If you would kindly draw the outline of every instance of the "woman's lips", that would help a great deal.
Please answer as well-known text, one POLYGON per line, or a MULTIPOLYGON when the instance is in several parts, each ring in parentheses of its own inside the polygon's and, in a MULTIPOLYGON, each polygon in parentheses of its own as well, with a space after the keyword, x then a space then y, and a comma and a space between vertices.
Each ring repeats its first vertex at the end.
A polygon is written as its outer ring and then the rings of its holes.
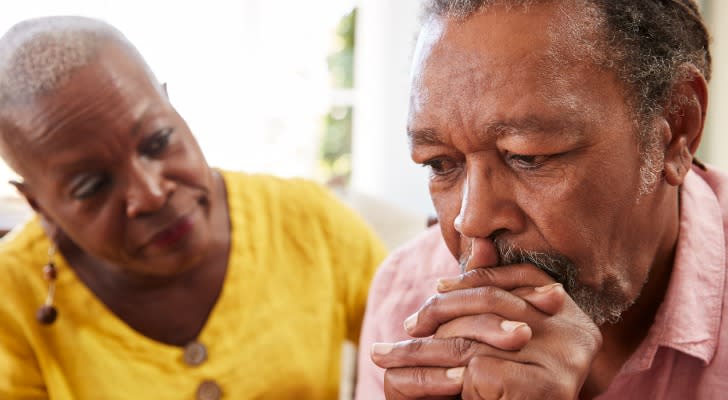
POLYGON ((188 215, 179 219, 172 225, 166 229, 156 234, 151 240, 151 244, 160 247, 168 247, 177 243, 192 230, 193 224, 191 219, 188 215))

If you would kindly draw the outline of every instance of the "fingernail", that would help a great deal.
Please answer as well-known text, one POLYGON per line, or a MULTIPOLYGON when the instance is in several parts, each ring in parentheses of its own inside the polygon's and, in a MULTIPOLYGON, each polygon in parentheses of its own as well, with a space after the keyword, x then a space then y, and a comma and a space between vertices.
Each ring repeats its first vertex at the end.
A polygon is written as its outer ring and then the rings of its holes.
POLYGON ((552 284, 534 288, 535 291, 541 293, 547 292, 554 289, 558 287, 562 287, 562 284, 560 283, 554 283, 552 284))
POLYGON ((410 316, 404 321, 404 327, 407 332, 411 331, 413 329, 417 322, 418 317, 418 313, 415 313, 410 316))
POLYGON ((374 343, 372 347, 372 353, 380 355, 385 355, 389 354, 392 350, 394 346, 394 344, 390 343, 374 343))
POLYGON ((512 332, 519 328, 528 325, 525 323, 516 321, 504 320, 503 320, 500 325, 501 329, 506 332, 512 332))
POLYGON ((465 367, 457 367, 455 368, 451 368, 447 370, 446 371, 446 375, 448 378, 453 380, 457 382, 461 382, 463 380, 464 370, 465 372, 465 367))

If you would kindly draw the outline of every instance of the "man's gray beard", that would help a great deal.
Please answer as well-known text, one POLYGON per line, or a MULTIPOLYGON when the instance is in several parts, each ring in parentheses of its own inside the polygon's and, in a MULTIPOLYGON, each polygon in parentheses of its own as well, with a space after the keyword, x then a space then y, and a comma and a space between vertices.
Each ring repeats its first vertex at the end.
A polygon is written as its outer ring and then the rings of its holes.
MULTIPOLYGON (((616 283, 607 281, 600 290, 582 284, 578 279, 578 269, 568 258, 556 252, 548 253, 520 249, 502 240, 495 239, 494 243, 499 257, 499 266, 530 263, 538 267, 564 286, 565 290, 580 308, 598 325, 606 323, 615 323, 619 321, 622 313, 634 304, 635 299, 628 299, 619 289, 616 283)), ((461 260, 461 270, 463 270, 467 260, 461 260)))

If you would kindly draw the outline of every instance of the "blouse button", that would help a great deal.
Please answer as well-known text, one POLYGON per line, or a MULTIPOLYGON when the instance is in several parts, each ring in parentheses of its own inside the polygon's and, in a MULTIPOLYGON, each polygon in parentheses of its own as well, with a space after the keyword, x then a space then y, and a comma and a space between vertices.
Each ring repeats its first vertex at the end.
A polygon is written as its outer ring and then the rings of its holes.
POLYGON ((219 400, 222 396, 222 391, 218 384, 214 381, 210 380, 204 380, 199 386, 197 391, 196 400, 219 400))
POLYGON ((203 344, 199 342, 193 341, 186 345, 184 349, 183 359, 186 364, 190 366, 198 366, 204 362, 207 358, 207 353, 206 348, 203 344))

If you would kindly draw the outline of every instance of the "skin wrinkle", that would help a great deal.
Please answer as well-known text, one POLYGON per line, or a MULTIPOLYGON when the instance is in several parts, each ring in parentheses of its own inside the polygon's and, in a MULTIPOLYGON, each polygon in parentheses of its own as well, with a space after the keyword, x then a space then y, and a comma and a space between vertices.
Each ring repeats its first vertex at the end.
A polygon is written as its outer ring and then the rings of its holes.
MULTIPOLYGON (((438 19, 433 17, 427 22, 433 26, 432 31, 428 31, 429 39, 431 40, 418 40, 416 43, 414 55, 410 75, 410 80, 412 83, 412 87, 417 86, 422 94, 420 97, 423 101, 427 101, 428 98, 427 89, 423 87, 422 83, 415 78, 421 75, 421 70, 424 66, 423 60, 415 58, 419 55, 426 54, 432 49, 425 48, 422 46, 431 46, 437 42, 437 38, 442 35, 442 24, 440 24, 438 19)), ((410 108, 419 111, 422 107, 421 102, 413 101, 416 99, 412 98, 410 100, 410 108)))
MULTIPOLYGON (((495 267, 501 267, 509 265, 530 263, 542 270, 564 286, 564 288, 585 313, 598 325, 606 323, 614 324, 619 322, 622 314, 638 300, 639 296, 631 299, 625 296, 619 289, 624 283, 615 276, 607 277, 600 288, 594 289, 578 281, 579 272, 578 267, 567 257, 553 250, 549 251, 537 251, 520 248, 505 240, 496 237, 493 241, 499 262, 495 267)), ((472 242, 471 240, 459 259, 460 273, 465 273, 472 256, 472 242)))
POLYGON ((231 230, 223 177, 209 167, 188 125, 176 111, 146 63, 119 32, 103 22, 80 17, 48 17, 20 23, 0 39, 0 75, 20 65, 27 67, 14 83, 0 79, 0 98, 8 101, 0 105, 0 150, 23 180, 14 184, 38 214, 43 228, 83 284, 117 316, 140 334, 167 344, 181 346, 198 336, 220 294, 227 269, 231 230), (28 85, 36 73, 42 84, 28 85), (58 56, 68 50, 68 57, 58 56))
MULTIPOLYGON (((648 264, 649 254, 636 255, 632 240, 624 240, 623 235, 634 211, 628 211, 640 198, 640 159, 634 118, 630 118, 630 106, 624 103, 624 90, 614 74, 591 64, 577 65, 568 56, 559 58, 572 68, 566 72, 573 81, 572 85, 554 86, 554 80, 544 78, 542 65, 551 58, 542 43, 552 43, 548 37, 537 37, 527 61, 510 68, 509 58, 499 58, 501 53, 484 53, 480 68, 473 69, 473 55, 483 53, 471 50, 473 38, 483 38, 476 22, 455 22, 451 24, 448 36, 434 36, 451 45, 437 47, 427 44, 433 53, 416 57, 422 61, 419 85, 430 89, 427 101, 423 101, 415 89, 412 101, 420 103, 420 111, 410 114, 410 131, 414 160, 420 163, 436 157, 448 158, 457 163, 457 189, 448 187, 456 183, 439 183, 432 194, 442 221, 446 226, 454 218, 456 205, 477 220, 475 207, 483 207, 482 213, 501 215, 503 234, 493 234, 515 249, 500 248, 501 259, 509 261, 530 261, 553 274, 561 269, 560 279, 578 304, 598 323, 612 322, 637 299, 649 273, 643 268, 628 268, 633 263, 648 264), (519 136, 504 135, 503 122, 510 116, 526 122, 533 106, 542 116, 539 122, 548 121, 549 115, 573 115, 589 125, 575 124, 567 118, 563 123, 576 131, 589 132, 586 148, 559 138, 555 145, 568 151, 568 159, 542 175, 548 179, 521 178, 518 174, 513 175, 496 162, 507 148, 527 154, 546 154, 559 152, 548 149, 549 141, 540 140, 538 136, 551 137, 546 125, 532 138, 518 144, 501 140, 519 136), (533 197, 560 199, 560 203, 579 203, 581 197, 590 198, 610 188, 619 187, 620 192, 611 194, 625 200, 612 202, 591 201, 588 208, 556 213, 555 204, 534 202, 533 197), (544 95, 530 99, 521 93, 550 93, 553 100, 563 95, 581 98, 577 111, 558 101, 544 102, 544 95), (629 177, 614 173, 615 150, 633 172, 629 177), (481 180, 479 193, 498 193, 486 199, 467 190, 474 176, 481 180), (488 73, 507 70, 499 79, 512 85, 493 83, 487 79, 488 73), (523 230, 521 219, 537 217, 532 229, 523 230), (597 217, 617 229, 594 229, 597 217), (565 167, 587 159, 590 165, 577 169, 565 167), (583 169, 612 172, 585 177, 583 169), (571 283, 582 271, 573 265, 585 268, 581 283, 571 283), (567 250, 571 263, 555 262, 564 259, 560 250, 567 250), (462 78, 474 70, 480 71, 471 81, 462 78), (471 25, 468 37, 455 33, 471 25), (490 132, 494 137, 480 131, 484 126, 496 127, 490 132), (460 189, 459 199, 447 193, 460 189), (565 241, 561 226, 570 230, 565 241), (612 142, 619 135, 623 143, 612 142), (512 207, 526 207, 522 212, 512 207), (547 249, 560 249, 557 254, 547 249), (598 74, 600 83, 593 82, 598 74), (461 168, 469 168, 467 174, 461 168)), ((496 49, 507 48, 511 59, 523 60, 517 46, 504 45, 504 37, 488 38, 496 49)), ((533 8, 530 15, 553 22, 542 8, 533 8)), ((490 28, 496 18, 492 9, 485 24, 490 28)), ((492 220, 486 224, 495 228, 500 222, 492 220)), ((515 16, 497 16, 501 21, 515 16)), ((453 252, 455 244, 447 243, 453 252)))
POLYGON ((31 107, 68 83, 80 69, 96 60, 100 50, 112 45, 116 46, 143 69, 154 85, 158 87, 154 75, 132 44, 115 28, 100 21, 82 17, 31 18, 14 26, 0 38, 0 110, 0 154, 17 174, 22 176, 24 171, 20 170, 12 149, 21 146, 26 147, 33 142, 18 132, 23 132, 23 127, 15 125, 18 111, 31 107))
MULTIPOLYGON (((570 0, 566 2, 559 2, 560 14, 559 23, 550 27, 551 39, 565 37, 561 42, 556 42, 552 56, 556 62, 552 71, 545 70, 558 84, 563 67, 569 62, 563 58, 565 54, 573 58, 574 62, 590 60, 592 65, 614 71, 625 84, 624 89, 633 108, 643 163, 640 170, 642 182, 641 191, 643 195, 649 194, 662 176, 660 167, 663 161, 661 154, 664 147, 657 132, 651 128, 654 117, 662 113, 664 107, 670 108, 676 99, 667 98, 672 84, 686 78, 684 64, 693 64, 702 72, 706 79, 710 79, 710 54, 707 48, 709 38, 705 27, 700 19, 697 6, 689 0, 673 0, 670 7, 679 7, 691 17, 687 22, 680 21, 669 8, 657 9, 650 5, 639 8, 630 4, 624 5, 608 0, 570 0), (653 20, 652 26, 668 27, 660 29, 677 31, 681 39, 698 50, 672 50, 658 40, 648 43, 622 33, 643 31, 639 24, 653 20), (697 40, 694 31, 700 31, 704 38, 697 40), (582 10, 581 16, 572 16, 574 10, 582 10), (660 52, 668 53, 666 58, 657 57, 660 52)), ((508 12, 522 5, 524 12, 530 12, 533 4, 555 4, 555 0, 530 1, 526 0, 430 0, 425 8, 427 18, 437 15, 464 20, 477 13, 489 11, 493 6, 504 6, 508 12)), ((564 105, 579 107, 576 98, 563 98, 564 105)))
MULTIPOLYGON (((521 398, 595 398, 606 392, 653 330, 653 322, 668 293, 681 226, 679 195, 700 139, 708 97, 706 80, 698 69, 669 90, 696 100, 675 110, 685 115, 664 113, 649 121, 655 131, 641 129, 639 114, 632 99, 639 99, 643 92, 625 84, 618 62, 613 70, 596 65, 592 59, 571 57, 569 51, 555 52, 553 43, 569 43, 553 27, 560 24, 564 2, 538 2, 527 14, 495 7, 460 19, 441 13, 446 32, 428 54, 418 56, 425 64, 418 79, 429 89, 427 101, 409 117, 411 133, 427 132, 430 144, 414 142, 410 158, 430 168, 429 188, 445 244, 466 273, 438 282, 438 304, 427 303, 404 322, 407 333, 416 337, 450 340, 464 338, 493 347, 463 362, 454 360, 451 352, 434 345, 423 345, 411 359, 389 364, 401 354, 371 354, 376 364, 386 369, 384 389, 394 386, 410 397, 446 395, 469 398, 478 389, 485 397, 504 393, 521 398), (575 144, 545 130, 519 142, 510 136, 483 134, 482 126, 510 118, 521 119, 532 113, 546 119, 569 113, 581 119, 585 140, 575 144), (466 71, 475 53, 483 70, 507 78, 511 87, 485 84, 479 92, 443 84, 453 72, 466 71), (664 175, 649 192, 644 191, 644 157, 640 134, 661 137, 664 175), (512 354, 483 333, 503 333, 490 325, 501 318, 528 323, 529 342, 512 354), (520 297, 544 313, 537 318, 497 306, 478 307, 483 293, 495 292, 520 297), (445 393, 422 390, 418 376, 445 383, 441 369, 464 364, 468 373, 462 384, 445 393), (518 40, 537 56, 550 49, 553 69, 544 74, 544 56, 521 65, 522 56, 512 40, 518 40), (431 315, 437 307, 448 308, 448 319, 431 315), (554 288, 548 274, 564 285, 554 288), (564 78, 555 82, 550 76, 556 71, 564 78)), ((610 5, 631 3, 643 13, 651 5, 670 7, 666 0, 592 0, 611 17, 625 13, 610 5)), ((458 5, 482 4, 475 1, 458 1, 458 5)), ((645 82, 647 88, 660 79, 645 82)), ((650 29, 638 32, 649 37, 650 29)), ((610 26, 625 26, 610 20, 610 26)))

